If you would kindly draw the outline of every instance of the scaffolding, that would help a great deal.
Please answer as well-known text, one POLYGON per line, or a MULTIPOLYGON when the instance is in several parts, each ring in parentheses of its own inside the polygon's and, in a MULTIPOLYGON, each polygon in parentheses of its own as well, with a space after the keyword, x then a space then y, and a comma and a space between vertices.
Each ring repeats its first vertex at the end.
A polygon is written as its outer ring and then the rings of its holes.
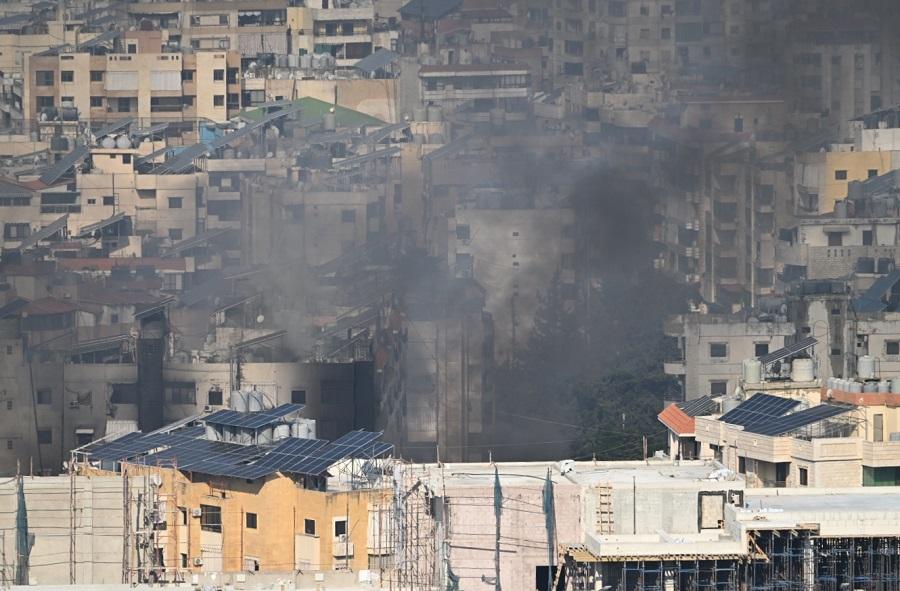
POLYGON ((595 556, 581 548, 571 547, 565 548, 560 562, 564 565, 563 586, 567 591, 586 591, 600 588, 624 591, 836 591, 856 590, 877 591, 900 591, 900 534, 895 537, 821 537, 814 529, 750 530, 748 553, 744 555, 722 556, 649 557, 622 559, 595 556))

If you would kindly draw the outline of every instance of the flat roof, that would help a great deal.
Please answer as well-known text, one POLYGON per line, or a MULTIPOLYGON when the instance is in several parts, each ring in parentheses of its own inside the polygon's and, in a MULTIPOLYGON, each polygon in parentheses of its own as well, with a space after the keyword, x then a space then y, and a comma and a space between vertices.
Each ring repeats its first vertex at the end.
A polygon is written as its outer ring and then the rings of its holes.
MULTIPOLYGON (((695 482, 715 482, 709 477, 723 467, 717 462, 699 460, 675 462, 671 460, 650 459, 646 461, 584 461, 574 462, 574 469, 562 475, 560 471, 561 462, 548 462, 445 464, 441 465, 429 464, 422 466, 427 477, 438 479, 443 478, 446 485, 482 487, 493 485, 495 464, 501 477, 501 485, 526 485, 542 486, 540 480, 546 478, 548 468, 555 483, 567 481, 577 485, 590 486, 602 483, 628 485, 682 485, 695 482)), ((743 478, 734 473, 731 485, 743 486, 743 478)))

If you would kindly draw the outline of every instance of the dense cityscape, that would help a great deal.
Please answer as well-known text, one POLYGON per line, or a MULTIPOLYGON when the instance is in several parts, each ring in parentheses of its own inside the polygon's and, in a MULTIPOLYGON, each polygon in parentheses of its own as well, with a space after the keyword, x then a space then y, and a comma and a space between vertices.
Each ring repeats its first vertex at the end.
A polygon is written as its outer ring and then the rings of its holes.
POLYGON ((900 3, 877 0, 1 0, 0 13, 0 588, 111 590, 133 589, 419 591, 900 591, 900 3))

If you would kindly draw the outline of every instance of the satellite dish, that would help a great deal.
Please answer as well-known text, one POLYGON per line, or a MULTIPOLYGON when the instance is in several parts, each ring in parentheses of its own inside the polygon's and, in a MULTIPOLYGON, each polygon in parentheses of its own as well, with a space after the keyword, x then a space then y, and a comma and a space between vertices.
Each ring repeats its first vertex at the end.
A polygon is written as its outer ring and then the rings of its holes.
POLYGON ((264 315, 261 314, 257 316, 256 321, 259 324, 263 323, 265 319, 264 315))

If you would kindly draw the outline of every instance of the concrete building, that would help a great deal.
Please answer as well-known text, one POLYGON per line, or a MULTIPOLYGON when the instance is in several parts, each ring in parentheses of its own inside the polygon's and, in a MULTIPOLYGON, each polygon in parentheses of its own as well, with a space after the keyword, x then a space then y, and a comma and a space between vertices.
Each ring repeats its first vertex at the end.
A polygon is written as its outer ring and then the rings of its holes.
POLYGON ((474 120, 488 120, 492 113, 511 119, 521 119, 525 117, 531 92, 530 72, 528 68, 516 65, 484 64, 452 64, 448 65, 424 65, 420 67, 421 99, 425 105, 433 105, 462 117, 470 117, 474 120))
POLYGON ((22 112, 26 119, 37 118, 48 109, 75 109, 79 118, 86 121, 113 121, 127 116, 138 117, 148 128, 152 122, 204 119, 214 121, 226 121, 240 109, 241 88, 240 81, 240 54, 226 49, 186 52, 166 47, 166 36, 160 31, 135 31, 122 34, 108 33, 78 46, 70 52, 53 49, 29 57, 22 99, 22 112))
POLYGON ((387 512, 388 490, 372 470, 393 447, 376 441, 381 434, 355 430, 331 443, 301 435, 308 425, 293 418, 304 407, 296 403, 257 411, 225 410, 173 424, 153 434, 132 433, 117 439, 102 440, 75 452, 76 470, 81 473, 141 475, 153 481, 152 489, 132 510, 151 525, 150 529, 138 528, 128 532, 138 556, 122 565, 126 581, 141 582, 156 581, 181 582, 194 574, 255 573, 288 573, 292 571, 369 570, 390 549, 380 547, 381 512, 387 512))
POLYGON ((795 333, 795 327, 784 318, 751 319, 735 316, 695 313, 669 318, 666 323, 666 335, 676 339, 681 358, 665 364, 665 374, 678 377, 682 384, 685 401, 706 395, 717 396, 732 394, 737 387, 743 360, 762 356, 783 347, 795 333))

